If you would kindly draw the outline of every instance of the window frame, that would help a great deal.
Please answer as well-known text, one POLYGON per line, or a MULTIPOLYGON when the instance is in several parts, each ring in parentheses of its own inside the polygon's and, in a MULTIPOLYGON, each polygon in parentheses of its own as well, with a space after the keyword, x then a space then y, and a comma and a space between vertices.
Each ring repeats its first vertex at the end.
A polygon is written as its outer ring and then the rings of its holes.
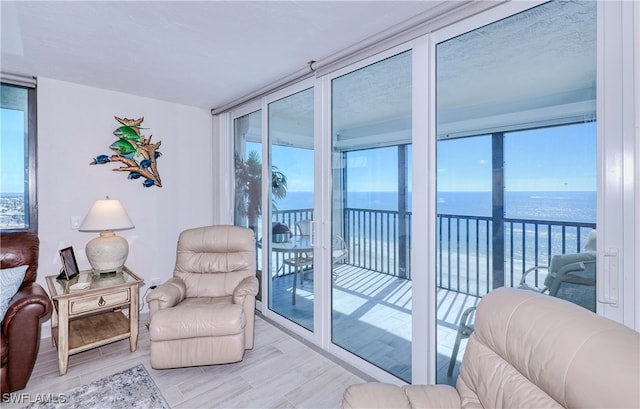
POLYGON ((38 233, 38 212, 37 189, 37 95, 35 82, 26 81, 13 81, 3 78, 0 82, 3 86, 10 86, 20 88, 24 88, 27 92, 27 132, 26 141, 27 145, 25 170, 27 171, 26 179, 28 182, 28 187, 25 192, 25 197, 29 204, 25 206, 25 227, 19 228, 6 228, 0 227, 0 232, 5 233, 28 231, 29 232, 38 233))

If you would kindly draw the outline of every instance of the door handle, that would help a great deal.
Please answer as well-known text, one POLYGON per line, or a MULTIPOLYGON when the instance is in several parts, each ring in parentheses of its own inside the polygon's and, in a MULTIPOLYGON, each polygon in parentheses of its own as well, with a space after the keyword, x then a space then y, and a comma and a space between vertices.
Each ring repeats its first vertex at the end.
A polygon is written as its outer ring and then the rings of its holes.
POLYGON ((313 247, 317 246, 316 245, 315 235, 317 226, 317 221, 312 221, 314 220, 310 221, 310 245, 313 247))
POLYGON ((616 305, 618 304, 619 292, 619 285, 618 281, 619 273, 619 257, 617 248, 610 248, 609 250, 602 253, 600 253, 596 277, 597 277, 596 283, 598 291, 598 301, 605 304, 616 305))

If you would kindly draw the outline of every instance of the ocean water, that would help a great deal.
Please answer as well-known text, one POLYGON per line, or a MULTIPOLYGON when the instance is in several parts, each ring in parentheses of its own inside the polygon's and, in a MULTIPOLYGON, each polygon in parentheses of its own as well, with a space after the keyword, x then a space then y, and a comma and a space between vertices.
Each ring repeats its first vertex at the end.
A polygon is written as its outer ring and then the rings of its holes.
MULTIPOLYGON (((591 227, 562 226, 556 222, 596 223, 596 192, 592 191, 548 192, 505 192, 505 218, 540 221, 537 226, 533 223, 506 223, 502 238, 505 252, 505 280, 510 280, 508 285, 516 285, 523 271, 535 265, 548 265, 551 255, 578 252, 584 249, 591 227)), ((452 280, 461 279, 464 283, 467 277, 480 277, 480 282, 489 283, 487 276, 492 260, 490 256, 493 240, 490 222, 474 222, 454 217, 441 219, 437 226, 437 270, 448 273, 438 279, 447 279, 449 273, 454 274, 452 280)), ((372 213, 367 216, 350 218, 346 229, 351 243, 360 243, 367 239, 371 244, 352 247, 353 263, 361 263, 364 268, 378 269, 378 264, 370 264, 383 259, 383 271, 394 275, 399 269, 399 247, 390 246, 393 250, 390 255, 384 243, 395 243, 399 239, 396 222, 381 213, 372 213)), ((492 217, 492 198, 490 192, 438 192, 437 197, 437 214, 442 215, 473 216, 492 217)), ((347 208, 397 211, 398 194, 389 192, 355 192, 347 194, 347 208)), ((277 210, 311 209, 313 205, 313 194, 308 192, 289 192, 286 198, 277 202, 277 210)), ((411 209, 411 194, 407 204, 411 209)))
MULTIPOLYGON (((550 192, 505 192, 505 217, 510 218, 527 219, 551 221, 566 221, 596 223, 596 191, 552 191, 550 192)), ((491 217, 492 212, 492 203, 491 192, 438 192, 437 197, 437 213, 444 214, 491 217)), ((347 207, 353 208, 396 211, 398 207, 398 195, 394 192, 350 192, 347 196, 347 207)), ((285 198, 275 202, 278 210, 309 209, 313 207, 313 192, 289 192, 285 198)), ((411 211, 411 193, 409 193, 408 206, 411 211)))
MULTIPOLYGON (((550 192, 505 192, 504 205, 505 217, 511 218, 541 220, 550 221, 566 221, 596 223, 596 191, 552 191, 550 192)), ((437 212, 441 214, 452 214, 476 216, 492 216, 492 203, 491 192, 440 192, 437 196, 437 212)))

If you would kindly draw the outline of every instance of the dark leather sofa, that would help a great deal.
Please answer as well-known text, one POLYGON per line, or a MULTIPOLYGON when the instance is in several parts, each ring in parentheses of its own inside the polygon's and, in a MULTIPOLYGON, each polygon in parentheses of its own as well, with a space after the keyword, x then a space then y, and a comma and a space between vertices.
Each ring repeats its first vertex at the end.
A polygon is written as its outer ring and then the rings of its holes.
POLYGON ((5 316, 1 324, 1 383, 2 401, 8 397, 8 393, 24 389, 31 375, 36 359, 39 347, 41 322, 51 311, 52 306, 49 296, 41 286, 35 282, 38 268, 39 238, 36 234, 28 232, 3 233, 0 236, 0 270, 25 265, 29 265, 22 284, 18 291, 11 300, 5 316))

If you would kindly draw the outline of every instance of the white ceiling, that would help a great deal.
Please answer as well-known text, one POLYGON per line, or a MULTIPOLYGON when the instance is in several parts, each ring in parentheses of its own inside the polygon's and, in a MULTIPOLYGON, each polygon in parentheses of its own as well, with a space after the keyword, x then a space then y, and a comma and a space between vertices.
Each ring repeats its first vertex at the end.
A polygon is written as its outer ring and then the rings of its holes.
POLYGON ((304 68, 310 60, 321 60, 436 6, 440 1, 111 1, 2 1, 0 5, 1 20, 0 69, 3 73, 45 77, 205 108, 215 108, 258 89, 304 68))

